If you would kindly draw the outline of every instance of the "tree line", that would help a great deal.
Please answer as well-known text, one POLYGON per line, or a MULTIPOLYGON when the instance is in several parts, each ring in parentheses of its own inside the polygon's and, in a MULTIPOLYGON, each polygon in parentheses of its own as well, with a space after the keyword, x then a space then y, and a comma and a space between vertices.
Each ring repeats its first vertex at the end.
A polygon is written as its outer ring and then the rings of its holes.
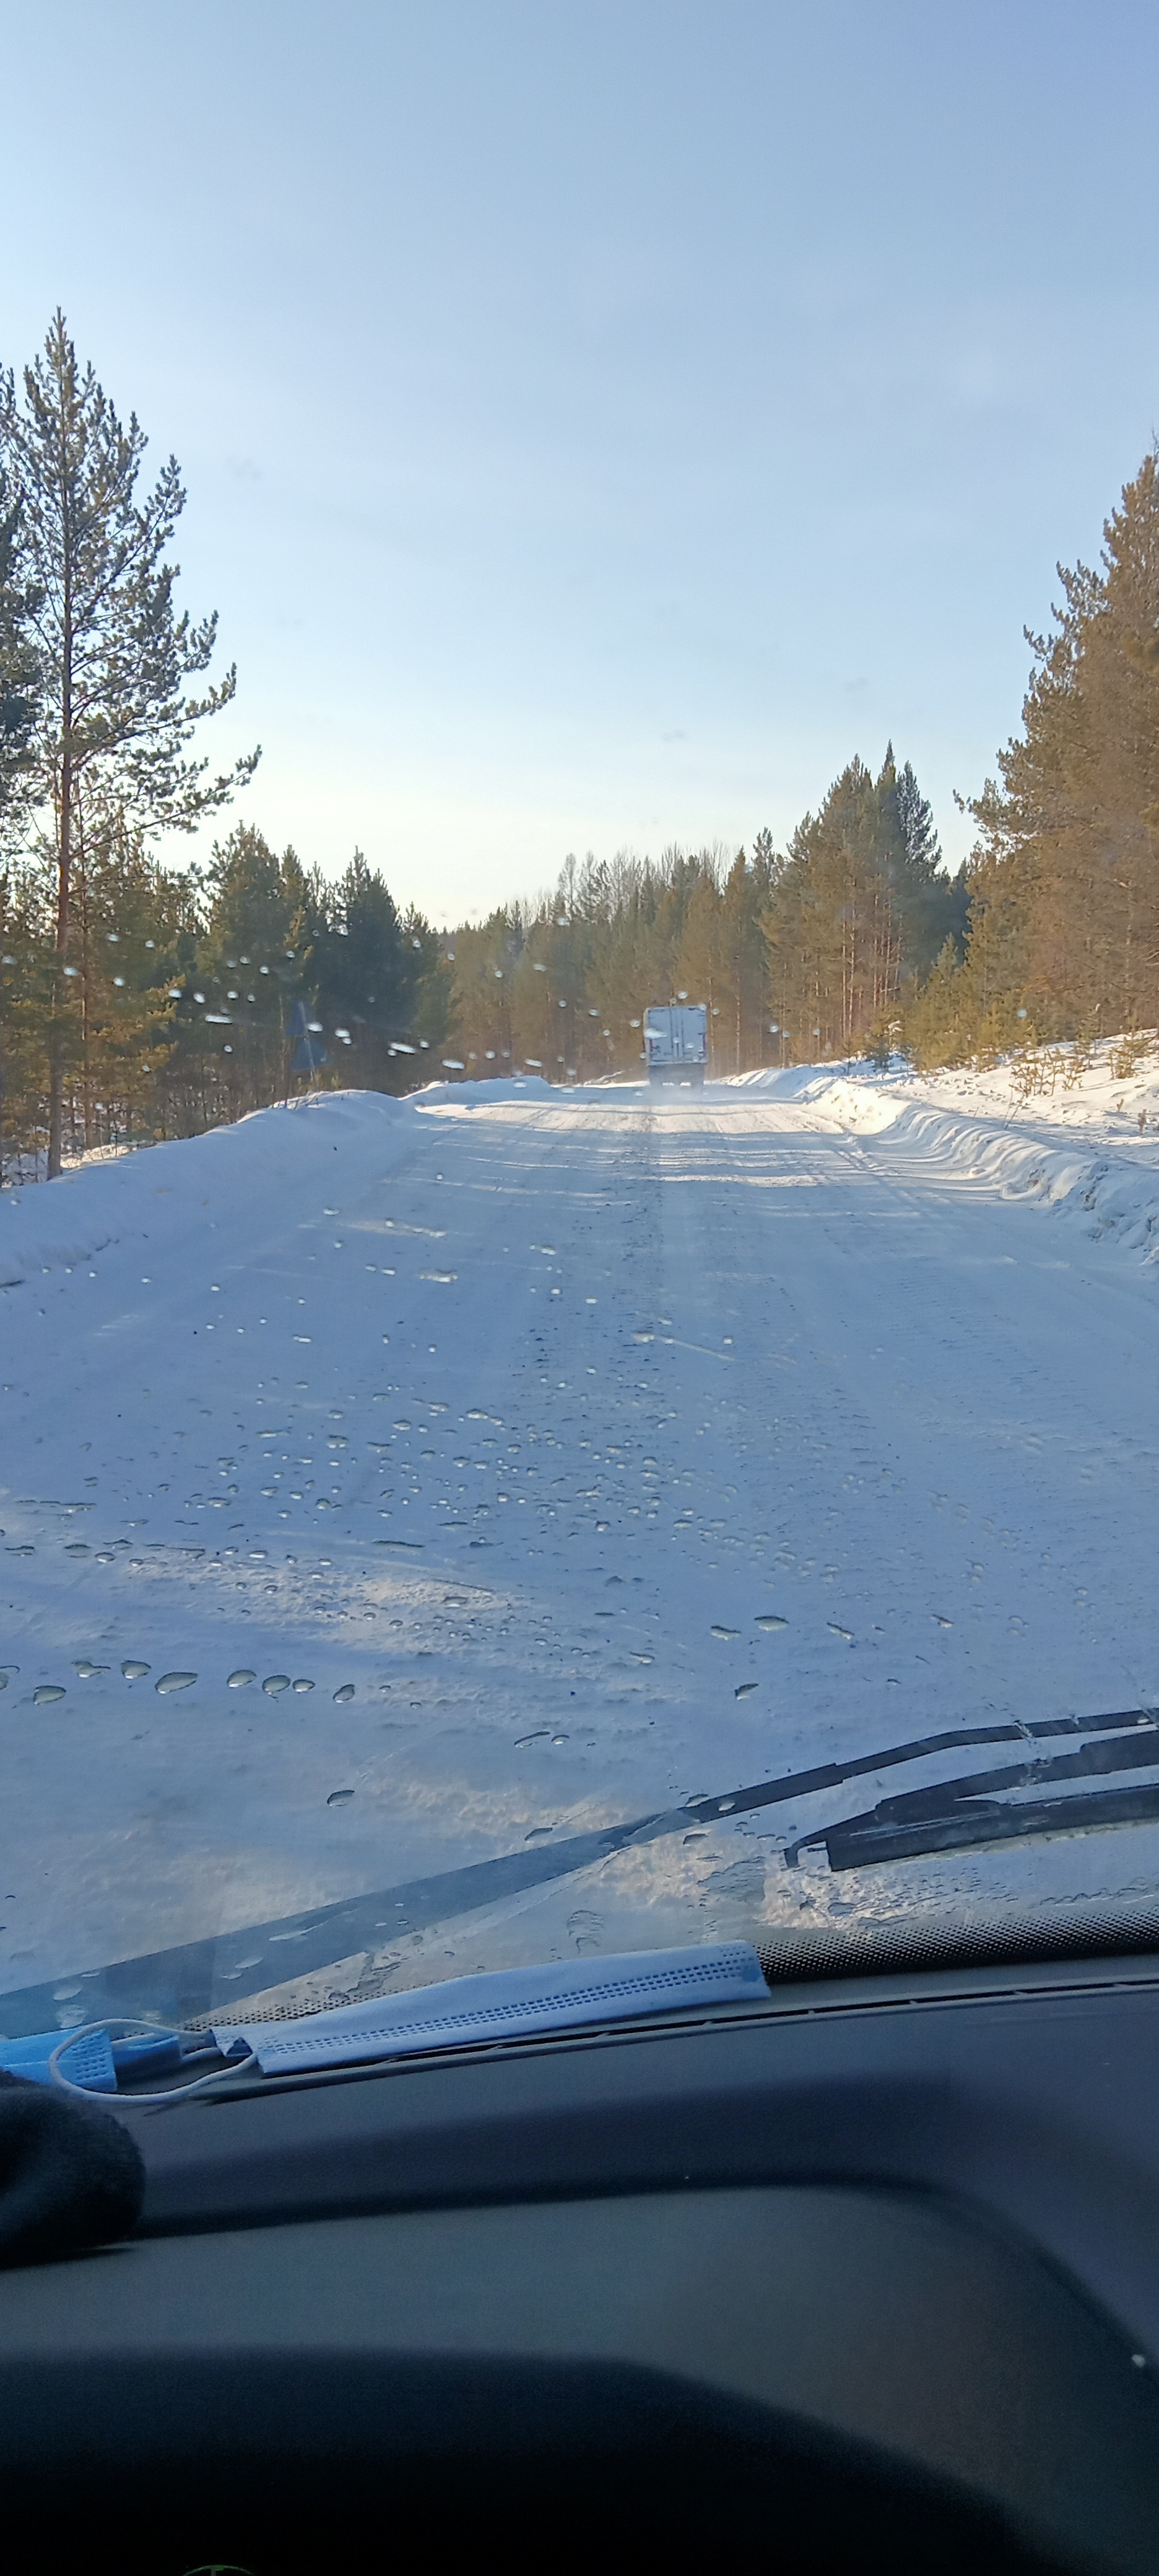
POLYGON ((74 835, 63 1007, 57 1001, 54 870, 35 861, 0 876, 0 1176, 32 1177, 47 1161, 54 1045, 60 1072, 63 1156, 196 1133, 314 1088, 343 1084, 401 1092, 421 1078, 446 1034, 451 982, 438 937, 419 913, 399 913, 386 885, 359 852, 336 883, 302 866, 292 848, 277 855, 254 825, 239 824, 217 848, 208 869, 165 870, 117 814, 107 829, 92 829, 83 803, 74 835))
POLYGON ((1097 1039, 1119 1036, 1126 1045, 1159 1028, 1159 450, 1149 452, 1106 523, 1098 566, 1057 567, 1061 594, 1048 634, 1026 633, 1033 660, 1020 728, 999 756, 998 773, 966 807, 977 830, 971 856, 952 879, 943 866, 931 813, 908 763, 898 768, 891 747, 877 776, 855 758, 779 853, 763 831, 747 853, 668 851, 657 867, 623 856, 607 867, 569 864, 552 899, 499 913, 456 936, 454 1015, 468 1070, 542 1058, 544 1073, 634 1070, 643 1005, 684 992, 709 1005, 713 1071, 727 1075, 762 1064, 901 1054, 929 1069, 1065 1043, 1079 1064, 1097 1039))
POLYGON ((637 1072, 645 1007, 683 994, 708 1005, 713 1072, 901 1051, 928 1067, 1040 1042, 1137 1031, 1159 1023, 1159 456, 1149 453, 1107 524, 1098 567, 1059 568, 1062 599, 1048 636, 1028 635, 1033 664, 1020 727, 970 811, 977 833, 970 860, 951 878, 913 768, 888 749, 877 773, 854 757, 781 851, 762 829, 746 851, 722 846, 566 862, 552 891, 440 936, 358 853, 336 882, 242 823, 216 843, 208 866, 162 865, 154 842, 223 812, 256 771, 258 750, 215 774, 196 744, 237 688, 234 669, 208 683, 218 624, 178 609, 170 544, 185 498, 174 458, 143 488, 144 435, 134 416, 124 425, 57 314, 34 364, 0 377, 0 1176, 60 1170, 67 1155, 197 1130, 311 1088, 342 1083, 400 1091, 426 1079, 536 1071, 555 1082, 637 1072))
POLYGON ((806 815, 782 854, 764 829, 750 850, 669 848, 656 863, 623 852, 610 862, 568 860, 551 895, 496 910, 482 925, 460 927, 447 946, 454 973, 451 1025, 466 1074, 540 1069, 549 1080, 634 1074, 642 1056, 641 1020, 648 1003, 684 996, 707 1005, 711 1071, 720 1076, 816 1057, 858 1055, 881 1037, 947 943, 965 934, 965 877, 951 879, 943 867, 930 809, 909 763, 898 769, 891 746, 876 777, 856 758, 844 769, 816 815, 806 815))
POLYGON ((763 1064, 901 1054, 927 1069, 1065 1041, 1082 1056, 1098 1037, 1132 1036, 1159 1028, 1159 450, 1149 452, 1105 525, 1099 566, 1057 567, 1062 596, 1047 636, 1027 632, 1033 663, 1019 730, 999 756, 998 773, 966 807, 977 829, 972 854, 952 879, 943 866, 931 812, 908 762, 898 768, 891 746, 877 775, 854 758, 780 853, 762 830, 748 853, 667 851, 657 865, 623 854, 609 865, 568 863, 554 894, 531 906, 517 904, 455 935, 454 1027, 468 1072, 538 1062, 547 1076, 633 1071, 640 1060, 639 1022, 647 1002, 685 994, 709 1004, 712 1070, 736 1074, 763 1064))

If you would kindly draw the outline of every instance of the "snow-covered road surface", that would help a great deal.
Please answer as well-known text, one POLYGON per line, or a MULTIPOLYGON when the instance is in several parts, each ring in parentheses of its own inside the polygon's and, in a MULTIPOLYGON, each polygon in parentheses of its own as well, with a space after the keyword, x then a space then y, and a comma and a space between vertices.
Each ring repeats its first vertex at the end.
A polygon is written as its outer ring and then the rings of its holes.
MULTIPOLYGON (((2 1623, 0 1991, 37 1989, 62 2022, 86 2009, 86 1970, 172 1945, 208 1943, 216 2009, 314 1968, 303 1912, 376 1890, 385 1908, 344 1959, 298 1987, 319 1998, 538 1956, 737 1933, 805 1911, 921 1897, 925 1864, 877 1874, 872 1893, 781 1862, 783 1844, 891 1784, 665 1836, 527 1888, 414 1900, 416 1880, 548 1846, 780 1771, 995 1716, 1027 1720, 1159 1701, 1159 1277, 1113 1239, 1100 1243, 905 1128, 856 1133, 795 1077, 686 1093, 448 1088, 407 1105, 344 1094, 82 1173, 0 1209, 2 1623)), ((957 1874, 1011 1891, 1100 1887, 1106 1835, 976 1857, 957 1874)), ((1132 1884, 1156 1884, 1159 1830, 1132 1837, 1132 1884)))

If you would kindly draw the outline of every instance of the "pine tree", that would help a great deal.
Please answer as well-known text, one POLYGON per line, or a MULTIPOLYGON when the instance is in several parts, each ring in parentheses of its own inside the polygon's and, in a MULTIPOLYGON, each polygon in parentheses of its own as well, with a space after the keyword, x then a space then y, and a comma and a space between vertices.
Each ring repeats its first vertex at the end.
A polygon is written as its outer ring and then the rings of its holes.
POLYGON ((731 1069, 732 1005, 721 917, 721 898, 711 872, 702 870, 688 900, 673 975, 673 988, 677 996, 683 991, 691 1002, 703 1004, 708 1012, 709 1071, 714 1075, 731 1069))
POLYGON ((0 1183, 26 1154, 34 1158, 43 1150, 43 1043, 50 993, 47 892, 43 870, 33 862, 0 864, 0 1183))
POLYGON ((338 884, 326 888, 316 876, 311 881, 310 977, 319 1016, 341 1066, 342 1079, 365 1087, 394 1091, 409 1088, 415 1076, 411 1058, 428 1054, 444 1032, 446 1014, 429 985, 439 974, 439 946, 424 917, 412 908, 403 920, 385 881, 358 850, 338 884))
POLYGON ((66 1103, 85 1150, 155 1134, 155 1088, 171 1059, 174 1007, 168 996, 165 950, 171 883, 147 858, 140 835, 132 835, 121 812, 104 813, 83 797, 78 808, 74 863, 72 951, 76 972, 69 989, 71 1080, 66 1103))
POLYGON ((0 848, 17 840, 26 817, 35 775, 31 746, 38 711, 39 667, 31 632, 31 619, 40 602, 36 589, 21 578, 18 566, 19 504, 10 497, 10 480, 0 460, 0 848))
POLYGON ((286 1096, 290 1085, 289 1023, 308 974, 308 892, 306 876, 292 848, 277 856, 256 826, 243 823, 214 848, 211 866, 199 890, 201 914, 192 956, 183 958, 177 1053, 168 1075, 169 1100, 185 1126, 197 1125, 212 1115, 232 1118, 286 1096))
POLYGON ((23 372, 22 399, 11 374, 0 380, 0 460, 19 512, 15 529, 16 578, 32 601, 31 627, 42 691, 31 739, 35 801, 51 822, 55 886, 53 1027, 50 1032, 49 1173, 61 1170, 65 999, 78 801, 84 786, 146 829, 190 829, 252 775, 257 752, 216 779, 187 754, 196 724, 231 702, 237 681, 234 670, 199 698, 185 693, 185 682, 206 670, 215 647, 216 616, 194 626, 174 609, 175 567, 164 558, 185 498, 175 459, 169 458, 152 491, 139 498, 137 486, 145 439, 134 416, 124 428, 90 368, 81 371, 61 312, 56 312, 39 359, 23 372))
POLYGON ((883 814, 884 791, 861 761, 854 760, 835 782, 817 816, 807 816, 794 834, 765 917, 772 994, 792 1055, 811 1057, 853 1052, 870 1029, 883 1003, 896 988, 901 963, 901 926, 894 882, 898 855, 896 821, 883 814))
POLYGON ((1064 603, 1054 612, 1055 632, 1045 638, 1027 633, 1035 664, 1024 705, 1022 731, 999 758, 1001 784, 991 783, 971 807, 980 828, 977 880, 981 898, 993 904, 1002 885, 1007 911, 1016 896, 1022 924, 1020 945, 1010 947, 1007 991, 1025 983, 1025 1003, 1045 1032, 1154 1025, 1159 1016, 1159 451, 1151 451, 1105 526, 1100 569, 1058 567, 1064 603))
POLYGON ((462 1060, 468 1075, 484 1077, 491 1072, 511 1073, 513 1066, 538 1052, 514 1007, 514 978, 523 950, 522 926, 518 917, 501 907, 479 926, 464 925, 455 933, 447 954, 452 973, 450 1024, 453 1031, 453 1052, 462 1060))
POLYGON ((783 862, 764 853, 769 889, 763 924, 769 952, 769 996, 785 1056, 854 1054, 870 1041, 879 1049, 907 982, 929 968, 964 917, 963 888, 944 872, 931 814, 908 762, 899 774, 890 744, 876 780, 863 762, 853 760, 832 787, 821 809, 798 826, 783 862))
MULTIPOLYGON (((901 771, 896 774, 896 799, 898 816, 908 865, 915 871, 930 874, 942 866, 942 854, 934 824, 931 804, 921 795, 911 763, 907 761, 901 771)), ((892 743, 887 749, 886 765, 893 765, 892 743)))
POLYGON ((763 853, 751 866, 743 849, 737 855, 721 891, 719 948, 728 989, 730 1053, 729 1070, 737 1074, 760 1065, 763 1059, 762 1041, 767 961, 760 919, 769 897, 769 876, 763 853))
POLYGON ((877 785, 885 860, 900 929, 900 978, 923 975, 941 953, 947 937, 964 937, 967 903, 964 878, 951 879, 944 868, 931 805, 921 792, 911 763, 897 771, 892 747, 889 743, 877 785))

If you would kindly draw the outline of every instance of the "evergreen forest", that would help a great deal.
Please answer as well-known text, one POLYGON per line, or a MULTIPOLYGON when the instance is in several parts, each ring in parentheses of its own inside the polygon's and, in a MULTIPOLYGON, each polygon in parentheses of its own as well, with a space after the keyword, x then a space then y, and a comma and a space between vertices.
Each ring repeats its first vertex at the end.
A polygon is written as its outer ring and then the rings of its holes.
POLYGON ((57 313, 37 359, 0 379, 0 1182, 54 1174, 79 1155, 188 1134, 321 1087, 354 1086, 401 1092, 431 1080, 535 1072, 562 1082, 636 1073, 647 1004, 682 996, 707 1004, 716 1076, 799 1062, 904 1056, 927 1070, 1054 1042, 1150 1031, 1159 1023, 1159 453, 1149 452, 1106 523, 1097 564, 1058 568, 1059 602, 1046 635, 1027 634, 1032 667, 1019 725, 968 810, 975 830, 970 859, 951 876, 913 766, 888 744, 876 768, 855 755, 781 850, 761 827, 746 845, 566 858, 549 891, 443 933, 393 898, 384 875, 358 850, 337 880, 228 812, 255 777, 258 749, 216 774, 202 746, 237 687, 234 669, 210 681, 217 618, 196 622, 178 605, 170 546, 185 497, 175 459, 144 481, 144 432, 118 414, 57 313), (218 816, 211 862, 179 867, 157 850, 218 816))

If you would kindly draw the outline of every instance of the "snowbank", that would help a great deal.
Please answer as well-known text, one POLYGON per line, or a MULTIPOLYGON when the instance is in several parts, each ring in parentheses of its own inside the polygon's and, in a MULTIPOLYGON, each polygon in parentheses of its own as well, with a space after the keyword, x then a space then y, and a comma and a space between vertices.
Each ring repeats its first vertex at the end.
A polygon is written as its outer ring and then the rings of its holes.
POLYGON ((329 1172, 351 1161, 393 1159, 419 1132, 410 1102, 374 1092, 351 1091, 310 1096, 289 1106, 266 1109, 192 1139, 173 1141, 111 1159, 99 1158, 48 1183, 15 1188, 0 1197, 0 1287, 13 1286, 38 1273, 79 1264, 117 1242, 148 1239, 163 1214, 167 1252, 184 1229, 194 1230, 210 1203, 219 1224, 250 1216, 256 1198, 329 1172))
POLYGON ((183 1228, 194 1229, 209 1205, 219 1225, 253 1215, 255 1199, 340 1169, 345 1183, 350 1159, 380 1169, 423 1135, 422 1112, 554 1098, 558 1095, 539 1075, 495 1080, 433 1083, 405 1098, 355 1089, 308 1095, 286 1106, 268 1108, 198 1136, 112 1156, 98 1154, 49 1183, 21 1184, 0 1195, 0 1288, 15 1286, 31 1276, 80 1264, 117 1242, 149 1239, 167 1199, 165 1241, 170 1248, 183 1228))
POLYGON ((410 1097, 414 1105, 425 1108, 490 1106, 511 1101, 534 1100, 555 1097, 564 1086, 552 1086, 540 1075, 530 1074, 524 1077, 471 1078, 460 1081, 431 1083, 410 1097))
POLYGON ((774 1096, 808 1109, 819 1123, 855 1136, 882 1137, 920 1153, 926 1172, 941 1165, 947 1181, 987 1183, 1005 1198, 1029 1198, 1079 1221, 1092 1239, 1115 1236, 1125 1250, 1159 1261, 1159 1064, 1152 1053, 1127 1077, 1113 1070, 1122 1040, 1110 1040, 1096 1050, 1089 1069, 1068 1089, 1063 1086, 1064 1051, 1044 1049, 1025 1059, 1008 1059, 989 1071, 966 1069, 924 1077, 896 1064, 887 1071, 802 1066, 735 1077, 726 1088, 774 1096), (1027 1075, 1043 1087, 1028 1090, 1027 1075))

